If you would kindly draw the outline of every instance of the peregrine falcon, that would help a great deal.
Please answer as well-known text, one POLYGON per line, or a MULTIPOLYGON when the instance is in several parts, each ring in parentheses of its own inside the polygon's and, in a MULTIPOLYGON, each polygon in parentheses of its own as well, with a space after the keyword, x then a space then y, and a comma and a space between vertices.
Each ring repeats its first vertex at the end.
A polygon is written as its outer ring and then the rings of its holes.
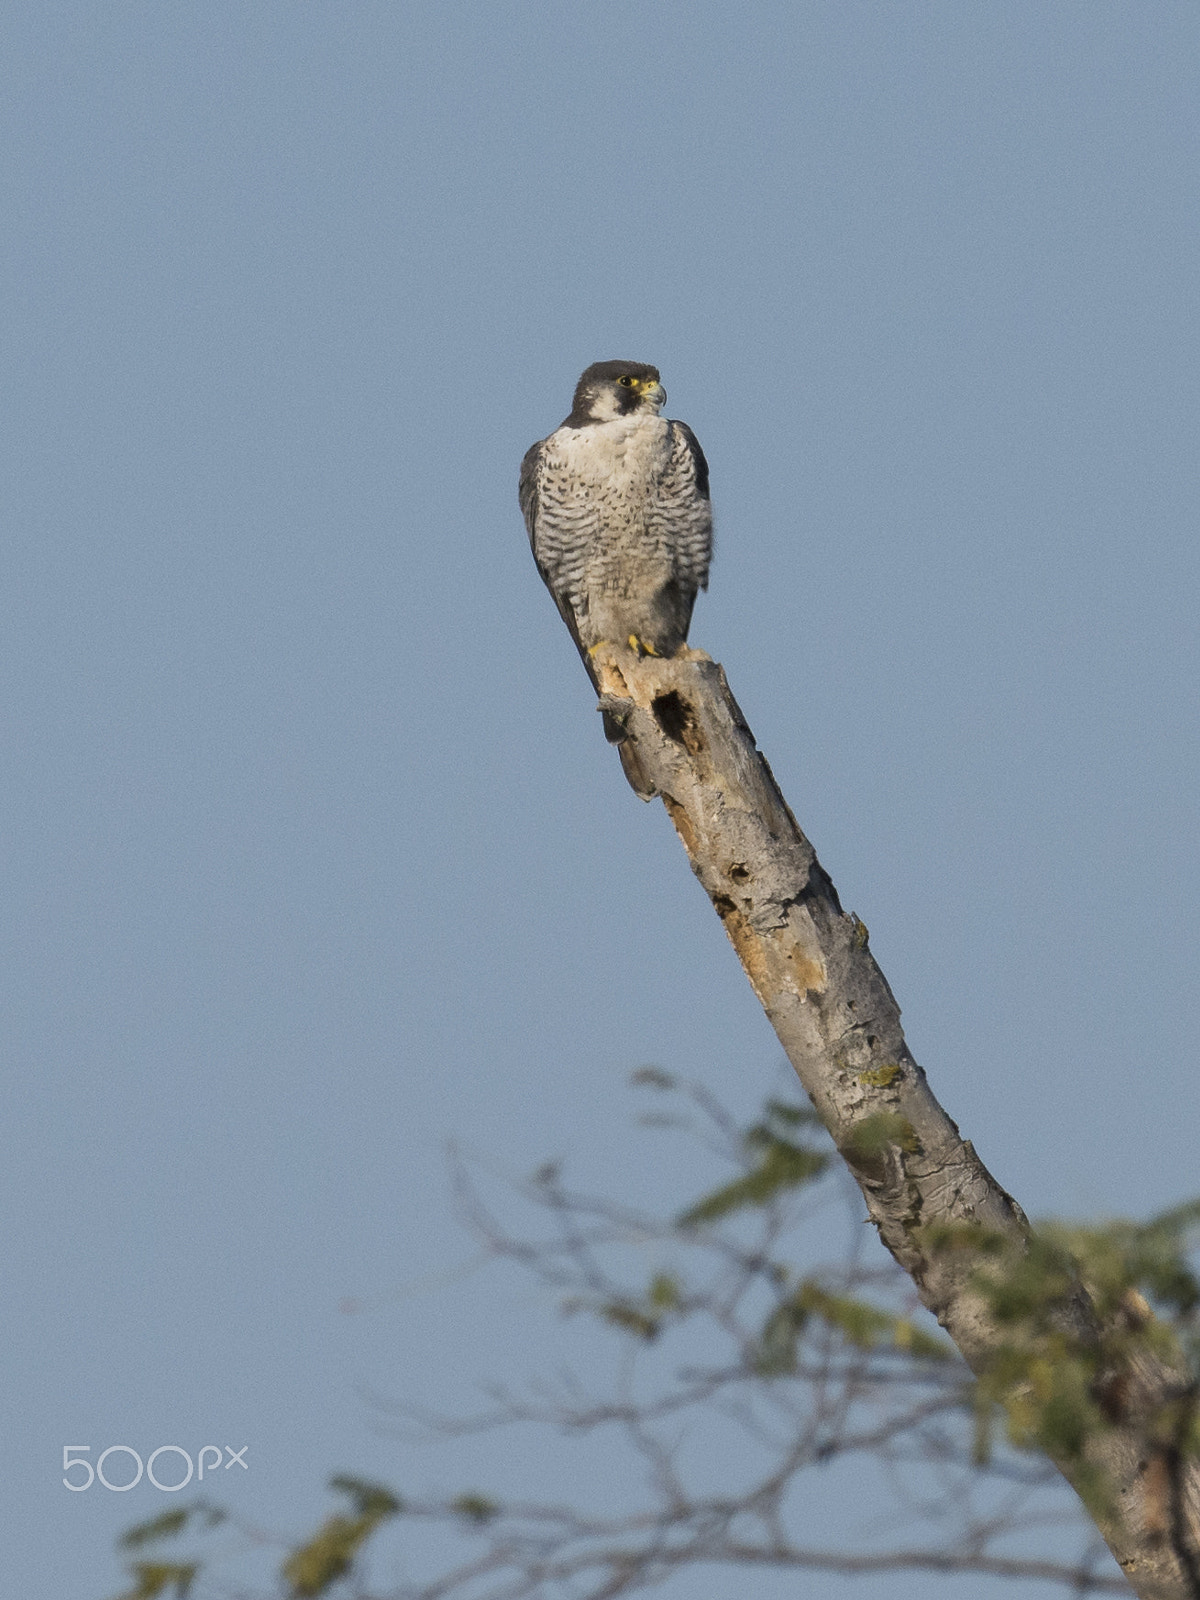
MULTIPOLYGON (((570 631, 592 680, 597 681, 589 655, 603 642, 651 655, 672 656, 684 646, 697 591, 707 586, 712 549, 712 524, 707 463, 695 436, 685 424, 659 416, 666 397, 655 366, 616 360, 589 365, 578 381, 571 412, 558 430, 529 449, 520 467, 519 498, 537 567, 570 631)), ((606 715, 605 732, 617 743, 622 735, 606 715)))

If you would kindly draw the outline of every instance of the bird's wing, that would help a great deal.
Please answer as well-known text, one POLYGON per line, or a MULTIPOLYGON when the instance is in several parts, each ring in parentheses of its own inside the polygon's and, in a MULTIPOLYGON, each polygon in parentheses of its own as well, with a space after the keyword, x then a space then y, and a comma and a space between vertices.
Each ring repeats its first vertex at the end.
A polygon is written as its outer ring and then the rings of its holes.
POLYGON ((574 642, 594 687, 599 690, 598 680, 590 658, 580 636, 576 620, 568 601, 554 581, 554 575, 541 558, 538 547, 539 473, 547 440, 537 442, 528 450, 522 461, 519 480, 518 496, 537 570, 551 595, 574 642))
MULTIPOLYGON (((575 617, 565 596, 560 595, 549 570, 539 556, 537 530, 539 510, 539 475, 546 441, 539 441, 527 451, 522 461, 519 478, 518 497, 536 566, 570 633, 594 689, 599 693, 600 685, 594 665, 581 639, 575 617)), ((619 757, 627 779, 636 794, 643 800, 649 801, 659 791, 643 770, 639 759, 620 722, 606 708, 602 718, 605 735, 609 742, 617 745, 619 757)), ((685 430, 699 458, 706 488, 707 470, 702 453, 689 430, 685 430)))
POLYGON ((534 545, 536 521, 538 510, 538 472, 545 441, 537 441, 526 453, 521 463, 518 492, 519 502, 531 544, 534 545))
POLYGON ((680 475, 674 481, 680 492, 677 533, 683 569, 694 583, 692 594, 697 589, 707 589, 713 542, 708 464, 698 440, 688 425, 678 421, 671 421, 672 463, 680 475))
POLYGON ((709 468, 702 449, 695 435, 687 424, 677 421, 672 421, 671 426, 677 437, 681 439, 691 459, 696 490, 700 497, 706 501, 710 500, 709 479, 709 468))

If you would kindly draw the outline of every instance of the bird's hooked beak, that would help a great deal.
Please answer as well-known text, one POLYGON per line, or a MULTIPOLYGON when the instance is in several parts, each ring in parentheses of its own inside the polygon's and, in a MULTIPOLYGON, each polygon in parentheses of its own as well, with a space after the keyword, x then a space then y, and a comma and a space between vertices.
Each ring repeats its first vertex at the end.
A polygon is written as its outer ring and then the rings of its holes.
POLYGON ((665 389, 660 382, 650 379, 636 379, 634 385, 642 399, 651 405, 657 411, 661 410, 666 401, 667 396, 665 389))

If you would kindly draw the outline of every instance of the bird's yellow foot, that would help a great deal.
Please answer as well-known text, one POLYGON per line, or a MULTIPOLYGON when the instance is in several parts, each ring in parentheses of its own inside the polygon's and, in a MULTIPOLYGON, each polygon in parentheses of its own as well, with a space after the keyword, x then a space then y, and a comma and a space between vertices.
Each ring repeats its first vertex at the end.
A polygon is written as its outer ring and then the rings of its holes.
POLYGON ((641 639, 635 634, 630 633, 628 641, 630 647, 636 654, 657 657, 659 653, 650 642, 641 639))
POLYGON ((608 641, 604 640, 600 640, 587 649, 588 658, 593 658, 601 649, 608 648, 608 641))

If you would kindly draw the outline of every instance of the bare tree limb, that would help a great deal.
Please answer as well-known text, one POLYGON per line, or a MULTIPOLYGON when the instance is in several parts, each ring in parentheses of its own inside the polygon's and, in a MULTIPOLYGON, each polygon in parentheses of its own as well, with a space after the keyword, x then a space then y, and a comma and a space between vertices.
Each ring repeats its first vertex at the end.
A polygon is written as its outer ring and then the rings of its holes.
MULTIPOLYGON (((698 650, 663 660, 604 645, 594 655, 607 723, 623 729, 622 763, 643 799, 659 795, 800 1081, 862 1190, 879 1236, 977 1375, 987 1374, 1012 1338, 979 1285, 998 1239, 1017 1256, 1028 1248, 1029 1225, 1019 1206, 994 1179, 936 1099, 905 1041, 896 1000, 868 948, 867 928, 842 910, 835 888, 785 802, 718 665, 698 650)), ((1184 1460, 1163 1418, 1178 1416, 1191 1385, 1184 1363, 1163 1356, 1140 1311, 1124 1320, 1101 1316, 1078 1278, 1063 1290, 1053 1310, 1057 1325, 1082 1349, 1121 1350, 1119 1366, 1102 1372, 1104 1423, 1076 1450, 1049 1450, 1059 1468, 1080 1493, 1136 1594, 1144 1600, 1200 1600, 1195 1576, 1200 1545, 1200 1479, 1194 1459, 1184 1460), (1101 1506, 1095 1490, 1099 1478, 1108 1488, 1101 1506)))

